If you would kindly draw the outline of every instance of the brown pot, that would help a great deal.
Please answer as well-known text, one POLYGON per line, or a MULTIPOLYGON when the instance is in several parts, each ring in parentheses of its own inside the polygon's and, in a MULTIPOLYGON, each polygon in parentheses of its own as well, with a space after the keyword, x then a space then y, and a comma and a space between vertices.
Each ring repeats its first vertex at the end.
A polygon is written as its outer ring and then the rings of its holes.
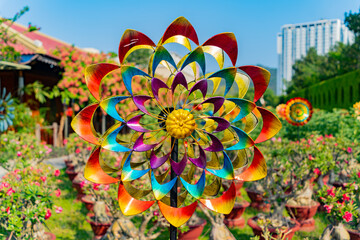
POLYGON ((92 221, 91 219, 95 216, 94 213, 88 213, 87 215, 89 219, 87 219, 87 222, 90 223, 90 224, 95 236, 94 239, 101 239, 106 233, 108 229, 111 225, 111 222, 105 223, 100 223, 92 221))
POLYGON ((91 199, 93 197, 90 195, 86 195, 82 197, 81 200, 85 205, 85 207, 86 207, 88 211, 92 211, 95 203, 96 202, 91 199))
MULTIPOLYGON (((257 219, 257 217, 253 217, 253 218, 248 219, 248 224, 252 229, 255 236, 259 236, 260 238, 260 240, 265 240, 262 236, 262 230, 256 221, 257 219)), ((299 223, 295 220, 293 220, 295 225, 286 231, 288 233, 285 238, 285 240, 291 240, 297 230, 298 231, 300 228, 300 223, 299 223)), ((283 234, 282 233, 280 237, 276 232, 276 229, 271 228, 267 229, 270 231, 272 237, 277 239, 281 239, 283 238, 283 234)))
POLYGON ((305 231, 310 232, 314 230, 315 228, 315 221, 313 218, 315 215, 320 204, 321 203, 317 202, 314 205, 310 206, 293 206, 286 204, 286 208, 288 213, 292 218, 294 217, 300 224, 300 231, 305 231))
POLYGON ((347 229, 348 232, 350 236, 350 240, 360 240, 360 230, 347 229))
POLYGON ((202 220, 201 218, 202 222, 196 225, 191 225, 189 226, 189 230, 185 232, 181 233, 179 233, 178 239, 181 240, 196 240, 200 237, 207 222, 203 218, 202 220))
POLYGON ((226 214, 224 220, 224 224, 225 224, 229 227, 234 227, 243 228, 245 225, 245 220, 242 216, 246 208, 250 206, 250 203, 244 201, 240 203, 235 203, 234 207, 230 213, 231 214, 226 214))
POLYGON ((251 201, 250 205, 251 207, 256 209, 260 211, 267 212, 271 211, 270 210, 271 205, 269 203, 265 203, 265 199, 262 194, 254 190, 248 189, 246 189, 246 191, 251 201))
POLYGON ((71 181, 73 181, 76 176, 78 173, 73 170, 75 169, 67 169, 66 172, 67 173, 70 180, 71 181))

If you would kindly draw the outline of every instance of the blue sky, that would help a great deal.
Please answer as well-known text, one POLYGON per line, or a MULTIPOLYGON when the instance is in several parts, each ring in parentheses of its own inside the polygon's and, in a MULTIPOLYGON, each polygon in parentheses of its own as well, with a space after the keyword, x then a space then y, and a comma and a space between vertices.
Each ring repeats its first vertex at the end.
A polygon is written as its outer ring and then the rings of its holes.
POLYGON ((159 40, 168 25, 177 17, 184 16, 191 22, 198 34, 200 43, 214 35, 223 32, 234 32, 238 41, 239 51, 237 65, 260 64, 272 67, 277 67, 276 42, 276 35, 284 24, 296 23, 335 18, 344 19, 344 13, 349 11, 358 12, 360 5, 360 0, 265 0, 201 1, 197 0, 163 1, 147 1, 143 0, 133 1, 114 0, 110 1, 80 0, 47 0, 0 0, 0 16, 11 17, 20 9, 26 5, 30 7, 30 11, 23 16, 19 22, 26 25, 30 22, 41 27, 42 32, 60 39, 66 42, 82 47, 92 47, 106 52, 110 51, 117 52, 119 41, 124 31, 129 28, 138 30, 146 34, 155 42, 159 40))

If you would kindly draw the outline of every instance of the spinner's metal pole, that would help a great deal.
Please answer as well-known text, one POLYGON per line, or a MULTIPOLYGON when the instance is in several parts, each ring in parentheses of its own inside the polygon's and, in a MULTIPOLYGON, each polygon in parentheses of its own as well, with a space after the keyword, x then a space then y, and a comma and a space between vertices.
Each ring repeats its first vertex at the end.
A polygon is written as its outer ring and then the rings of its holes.
MULTIPOLYGON (((171 153, 171 159, 176 162, 178 161, 178 139, 176 139, 172 137, 171 140, 171 146, 175 145, 174 146, 173 149, 171 153)), ((170 192, 170 203, 171 207, 177 207, 177 185, 178 187, 177 181, 170 192)), ((177 229, 175 226, 171 225, 170 226, 170 240, 176 240, 177 238, 177 229)), ((177 176, 175 172, 171 169, 171 179, 176 178, 177 176)))

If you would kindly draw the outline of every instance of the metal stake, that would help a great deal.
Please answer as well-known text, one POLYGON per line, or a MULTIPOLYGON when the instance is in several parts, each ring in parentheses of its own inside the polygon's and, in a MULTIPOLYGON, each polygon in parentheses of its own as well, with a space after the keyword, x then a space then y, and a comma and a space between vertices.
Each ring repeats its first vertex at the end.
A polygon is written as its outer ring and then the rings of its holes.
MULTIPOLYGON (((175 184, 173 187, 170 192, 170 203, 171 207, 177 207, 177 187, 178 185, 177 180, 175 184)), ((171 145, 172 147, 174 143, 174 147, 171 153, 171 159, 176 162, 178 162, 178 139, 176 139, 172 137, 171 140, 171 145)), ((170 226, 170 240, 176 240, 177 238, 177 229, 175 226, 171 225, 170 226)), ((176 178, 177 178, 177 176, 175 172, 171 169, 171 179, 176 178)))

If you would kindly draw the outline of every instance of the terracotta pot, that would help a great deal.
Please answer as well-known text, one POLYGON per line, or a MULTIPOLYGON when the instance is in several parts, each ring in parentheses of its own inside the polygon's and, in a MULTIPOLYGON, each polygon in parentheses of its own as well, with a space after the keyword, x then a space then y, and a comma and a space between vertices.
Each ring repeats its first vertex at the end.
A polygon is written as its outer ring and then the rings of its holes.
POLYGON ((350 240, 360 240, 360 231, 358 230, 359 231, 351 229, 347 229, 348 232, 350 236, 350 240))
POLYGON ((90 195, 86 195, 82 197, 81 200, 85 205, 85 207, 86 207, 88 211, 92 211, 95 203, 96 202, 91 199, 93 197, 90 195))
POLYGON ((250 203, 244 201, 240 203, 235 203, 234 207, 230 213, 231 214, 226 214, 224 220, 224 224, 225 224, 229 227, 234 227, 243 228, 245 225, 245 220, 242 216, 246 208, 250 206, 250 203))
POLYGON ((250 205, 251 207, 256 209, 260 211, 267 212, 271 211, 270 210, 271 205, 269 203, 265 203, 265 199, 262 194, 254 190, 248 189, 246 189, 246 191, 251 201, 250 205))
POLYGON ((291 217, 295 217, 296 221, 300 222, 300 231, 305 231, 309 232, 314 230, 315 228, 315 221, 313 218, 315 215, 320 204, 321 203, 317 202, 314 205, 310 206, 293 206, 286 204, 286 208, 288 213, 291 217))
POLYGON ((191 225, 189 226, 189 230, 185 232, 181 233, 178 234, 178 239, 181 240, 196 240, 200 237, 207 222, 203 218, 202 220, 201 218, 202 222, 196 225, 191 225))
MULTIPOLYGON (((262 229, 258 225, 256 221, 257 219, 257 217, 253 217, 253 218, 248 219, 248 224, 252 229, 255 236, 259 236, 260 238, 260 240, 264 240, 264 238, 262 236, 262 229)), ((298 231, 300 228, 300 223, 299 223, 295 220, 293 220, 295 225, 289 229, 288 228, 288 233, 285 238, 285 240, 291 240, 297 230, 298 231)), ((270 231, 272 237, 278 239, 276 238, 282 239, 283 235, 282 233, 279 237, 277 233, 276 235, 276 229, 269 228, 268 230, 270 231)))
POLYGON ((67 169, 69 170, 66 170, 66 174, 67 173, 70 180, 70 181, 74 181, 72 180, 77 176, 75 175, 79 174, 72 169, 72 170, 67 169))
POLYGON ((95 213, 89 213, 86 215, 90 218, 86 221, 90 224, 95 236, 94 239, 101 239, 106 233, 108 229, 111 225, 111 221, 107 223, 98 223, 91 220, 95 215, 93 214, 95 213))
POLYGON ((81 183, 77 182, 78 181, 73 181, 72 185, 77 191, 78 192, 77 196, 77 200, 81 200, 84 195, 85 197, 85 194, 82 188, 81 187, 81 183))

